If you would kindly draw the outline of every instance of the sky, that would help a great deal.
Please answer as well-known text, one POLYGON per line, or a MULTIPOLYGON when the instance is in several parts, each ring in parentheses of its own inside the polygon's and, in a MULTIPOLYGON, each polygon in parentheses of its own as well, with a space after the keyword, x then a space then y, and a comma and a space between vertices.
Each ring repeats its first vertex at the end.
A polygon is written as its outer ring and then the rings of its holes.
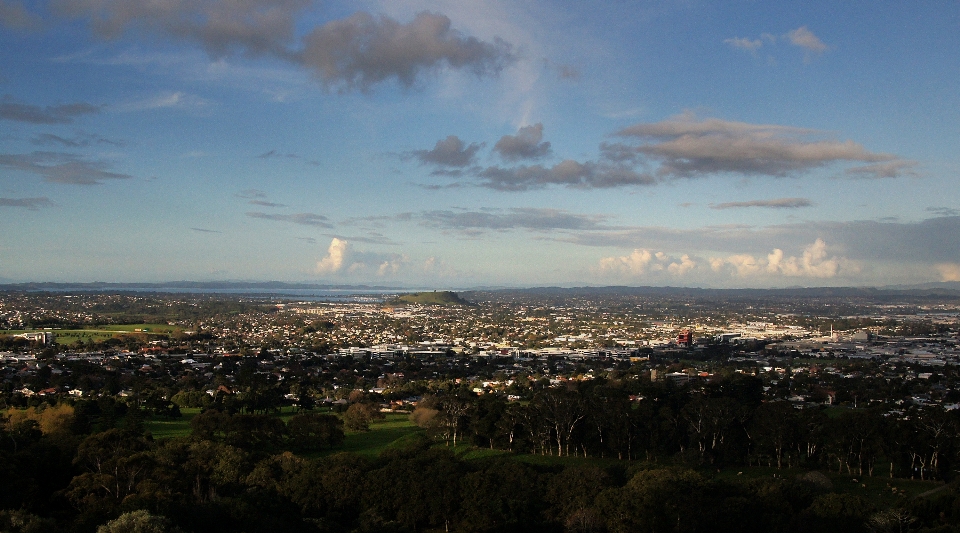
POLYGON ((243 280, 449 288, 497 286, 596 285, 716 287, 879 286, 960 280, 960 2, 693 0, 578 2, 563 1, 59 0, 40 1, 0 0, 0 282, 131 282, 243 280))

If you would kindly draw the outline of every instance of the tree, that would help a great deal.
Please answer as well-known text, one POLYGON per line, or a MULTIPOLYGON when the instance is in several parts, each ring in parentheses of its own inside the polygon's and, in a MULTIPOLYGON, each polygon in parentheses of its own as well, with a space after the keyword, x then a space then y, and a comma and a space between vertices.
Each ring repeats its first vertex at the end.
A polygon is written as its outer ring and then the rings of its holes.
POLYGON ((119 517, 97 528, 97 533, 172 533, 181 531, 177 528, 172 526, 169 520, 162 516, 154 515, 144 510, 137 510, 120 515, 119 517))
POLYGON ((353 431, 362 432, 370 431, 369 425, 371 418, 369 412, 369 407, 364 404, 354 403, 348 407, 347 411, 343 414, 343 420, 346 428, 353 431))
POLYGON ((287 424, 288 434, 288 441, 295 450, 302 451, 316 451, 326 448, 332 448, 341 444, 344 439, 344 422, 337 416, 330 414, 312 414, 299 414, 291 417, 287 424))

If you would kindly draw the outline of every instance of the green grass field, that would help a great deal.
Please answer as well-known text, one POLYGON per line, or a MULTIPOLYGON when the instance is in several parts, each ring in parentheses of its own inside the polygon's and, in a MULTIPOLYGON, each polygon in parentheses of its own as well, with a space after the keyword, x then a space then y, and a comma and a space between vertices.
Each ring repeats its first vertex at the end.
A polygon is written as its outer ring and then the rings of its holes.
POLYGON ((56 335, 58 344, 69 345, 81 339, 85 341, 89 340, 100 341, 121 335, 132 334, 137 335, 156 336, 176 334, 181 332, 183 328, 179 326, 171 326, 167 324, 127 324, 125 325, 114 325, 83 329, 25 330, 4 330, 1 334, 10 335, 22 334, 26 332, 51 331, 56 335))
MULTIPOLYGON (((327 453, 350 452, 370 458, 374 458, 387 448, 400 445, 406 439, 422 430, 410 422, 406 413, 390 413, 382 420, 376 420, 371 423, 369 432, 362 432, 346 431, 343 445, 327 453)), ((190 420, 200 412, 200 408, 181 408, 182 418, 175 420, 154 419, 145 422, 145 429, 152 434, 154 439, 161 439, 191 435, 190 420)), ((290 407, 276 415, 286 421, 296 413, 290 407)))

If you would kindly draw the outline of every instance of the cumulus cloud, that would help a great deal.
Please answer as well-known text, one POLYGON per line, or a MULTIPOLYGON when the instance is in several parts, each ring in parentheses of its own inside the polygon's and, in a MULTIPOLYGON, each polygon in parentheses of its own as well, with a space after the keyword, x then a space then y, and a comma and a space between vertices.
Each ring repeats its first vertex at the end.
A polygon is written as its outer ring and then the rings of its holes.
POLYGON ((802 26, 787 33, 786 38, 794 45, 802 48, 809 52, 820 54, 828 50, 828 46, 824 43, 811 31, 806 26, 802 26))
POLYGON ((445 139, 437 141, 432 150, 417 150, 409 153, 423 164, 430 164, 448 167, 465 167, 472 164, 477 153, 484 144, 475 143, 467 144, 455 135, 450 135, 445 139))
POLYGON ((787 209, 807 207, 813 205, 809 199, 803 198, 781 198, 777 199, 743 201, 735 202, 728 202, 717 204, 711 204, 711 208, 720 210, 724 209, 758 207, 782 209, 787 209))
POLYGON ((381 277, 388 277, 399 273, 403 267, 409 260, 406 256, 398 254, 381 254, 359 251, 354 249, 351 243, 344 239, 334 237, 327 250, 327 254, 317 262, 316 269, 317 274, 358 275, 368 274, 372 272, 381 277))
POLYGON ((127 0, 54 0, 52 9, 64 17, 86 21, 98 36, 111 40, 128 33, 159 35, 173 40, 199 43, 214 59, 236 54, 249 57, 270 56, 299 65, 312 71, 325 86, 342 90, 367 89, 386 80, 395 80, 405 87, 411 87, 423 73, 446 67, 473 72, 478 75, 494 75, 515 59, 509 44, 499 39, 489 42, 465 35, 451 27, 451 20, 442 14, 423 12, 406 24, 386 16, 377 16, 362 12, 309 29, 301 40, 297 35, 297 23, 300 14, 315 3, 309 0, 243 0, 232 2, 216 0, 166 0, 154 2, 131 2, 127 0))
POLYGON ((550 153, 550 142, 541 142, 543 137, 543 127, 542 122, 532 125, 519 128, 517 135, 503 135, 494 146, 493 150, 499 153, 504 160, 513 162, 528 159, 539 159, 550 153))
POLYGON ((111 171, 109 162, 86 159, 76 155, 58 152, 37 151, 29 154, 0 154, 0 166, 9 168, 41 176, 43 180, 48 182, 78 185, 91 185, 102 184, 104 180, 131 179, 131 175, 111 171))
POLYGON ((911 163, 891 154, 870 152, 861 145, 850 140, 843 141, 820 138, 824 134, 815 130, 776 125, 754 124, 712 118, 699 119, 691 113, 685 113, 660 122, 637 124, 620 130, 616 135, 627 138, 635 138, 647 141, 631 147, 620 145, 620 150, 644 156, 660 163, 657 176, 663 178, 689 178, 721 173, 783 177, 836 163, 855 162, 870 164, 856 169, 859 174, 876 176, 901 175, 911 163))
POLYGON ((247 212, 246 216, 253 218, 270 220, 288 222, 301 225, 326 228, 333 228, 332 224, 328 222, 328 217, 313 213, 277 214, 272 214, 260 212, 247 212))
POLYGON ((832 278, 838 275, 841 269, 841 264, 844 260, 836 256, 828 257, 826 242, 818 238, 814 243, 806 247, 801 255, 786 257, 782 249, 776 248, 764 258, 758 258, 748 254, 737 254, 724 258, 711 258, 710 263, 713 271, 722 271, 725 266, 729 266, 737 277, 747 277, 765 273, 771 275, 781 275, 790 277, 832 278))
POLYGON ((347 241, 336 238, 333 238, 328 248, 327 255, 320 260, 317 264, 316 269, 318 273, 332 273, 340 271, 344 265, 344 259, 349 245, 347 241))
POLYGON ((646 249, 635 249, 630 255, 605 257, 600 260, 599 267, 601 273, 635 276, 651 273, 666 272, 675 276, 681 276, 696 268, 697 264, 689 255, 684 254, 678 259, 670 256, 663 252, 652 252, 646 249))
POLYGON ((956 263, 942 263, 935 266, 940 276, 940 280, 944 282, 956 282, 960 281, 960 264, 956 263))
POLYGON ((48 197, 36 197, 34 198, 0 198, 0 207, 17 207, 24 208, 35 211, 41 208, 51 207, 55 205, 48 197))
POLYGON ((14 101, 9 95, 0 100, 0 120, 6 120, 36 124, 66 124, 71 123, 79 116, 99 113, 103 107, 85 103, 75 103, 50 106, 38 106, 14 101))

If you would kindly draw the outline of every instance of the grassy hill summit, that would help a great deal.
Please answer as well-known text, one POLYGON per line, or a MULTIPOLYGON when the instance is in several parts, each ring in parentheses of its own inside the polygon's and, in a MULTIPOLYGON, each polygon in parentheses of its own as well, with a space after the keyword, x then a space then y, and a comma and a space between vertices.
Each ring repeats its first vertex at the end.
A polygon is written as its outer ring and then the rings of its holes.
POLYGON ((394 305, 414 304, 425 305, 469 305, 469 302, 461 298, 456 292, 450 291, 434 291, 430 292, 423 292, 402 294, 386 303, 394 305))

